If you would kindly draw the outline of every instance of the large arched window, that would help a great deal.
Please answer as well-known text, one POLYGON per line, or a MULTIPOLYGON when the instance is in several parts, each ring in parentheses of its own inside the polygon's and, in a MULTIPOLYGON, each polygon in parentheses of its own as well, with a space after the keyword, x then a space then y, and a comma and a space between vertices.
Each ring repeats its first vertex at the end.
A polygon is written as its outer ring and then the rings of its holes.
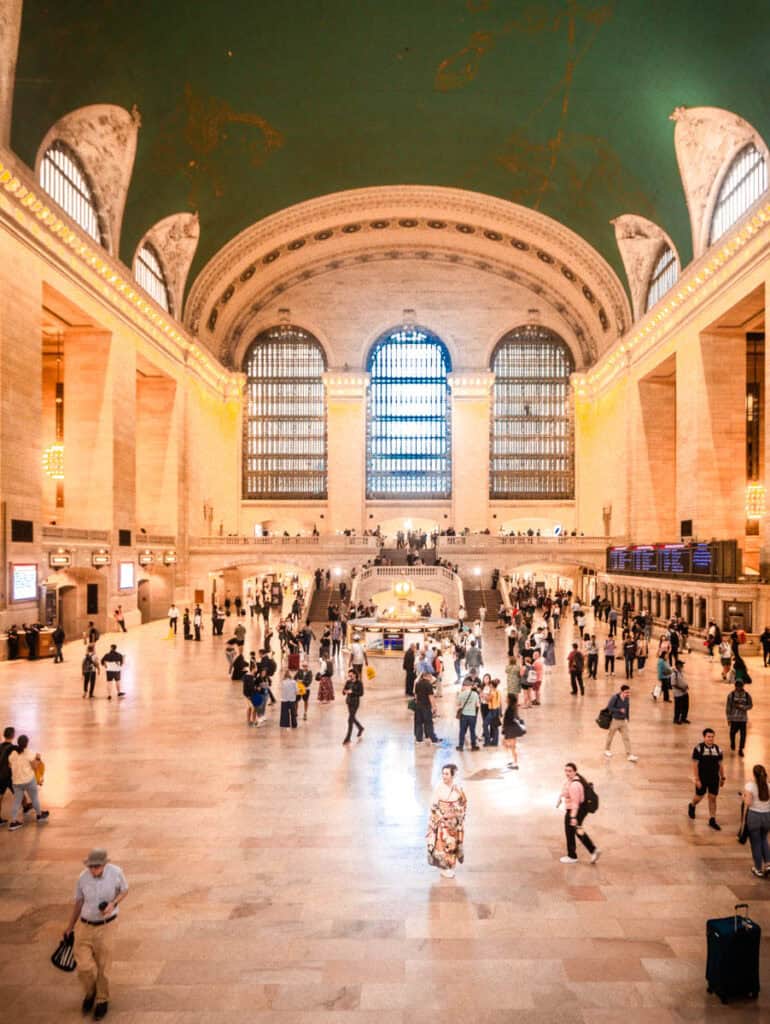
POLYGON ((676 282, 678 277, 678 272, 676 256, 670 247, 666 246, 656 262, 651 275, 647 295, 645 311, 649 311, 676 282))
POLYGON ((245 356, 243 366, 246 377, 246 406, 244 418, 243 457, 243 498, 248 499, 272 498, 301 499, 322 499, 327 493, 326 423, 323 375, 325 364, 322 348, 313 335, 296 326, 282 325, 264 331, 252 343, 245 356))
POLYGON ((93 191, 81 163, 73 151, 63 142, 55 141, 45 152, 41 161, 39 170, 41 186, 52 199, 89 235, 100 244, 105 243, 99 220, 99 213, 93 191))
POLYGON ((574 499, 574 433, 569 378, 574 369, 572 354, 563 340, 549 329, 534 324, 512 330, 497 344, 492 357, 491 368, 494 374, 493 409, 490 437, 490 497, 501 499, 574 499))
POLYGON ((767 189, 768 185, 767 166, 763 154, 750 142, 734 158, 723 180, 712 216, 709 238, 709 246, 715 242, 734 225, 767 189))
POLYGON ((150 243, 145 242, 136 254, 134 265, 134 275, 138 284, 167 312, 171 312, 171 303, 166 278, 160 260, 156 251, 150 243))
POLYGON ((451 458, 448 374, 451 370, 451 360, 445 345, 439 338, 424 329, 404 326, 381 337, 370 351, 367 367, 371 375, 368 396, 367 435, 367 498, 445 498, 451 496, 451 458))

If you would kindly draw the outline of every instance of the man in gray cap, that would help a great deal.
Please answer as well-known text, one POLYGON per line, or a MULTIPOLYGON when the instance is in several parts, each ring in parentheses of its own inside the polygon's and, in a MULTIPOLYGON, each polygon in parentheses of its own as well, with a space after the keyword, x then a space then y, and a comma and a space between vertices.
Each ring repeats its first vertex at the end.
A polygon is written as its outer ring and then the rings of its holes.
POLYGON ((118 906, 129 890, 122 869, 108 861, 107 850, 93 849, 84 862, 86 868, 78 879, 72 913, 64 932, 65 936, 75 930, 74 952, 79 978, 85 994, 82 1005, 83 1013, 89 1013, 93 1007, 95 1020, 102 1020, 108 1012, 109 994, 109 973, 111 968, 117 924, 118 906))

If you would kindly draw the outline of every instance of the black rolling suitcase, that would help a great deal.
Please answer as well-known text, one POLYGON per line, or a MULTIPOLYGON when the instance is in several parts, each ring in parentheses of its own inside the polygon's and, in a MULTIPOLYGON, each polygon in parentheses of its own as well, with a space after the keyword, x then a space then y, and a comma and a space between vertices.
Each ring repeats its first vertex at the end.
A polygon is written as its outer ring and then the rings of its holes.
POLYGON ((742 997, 757 998, 760 990, 759 975, 759 958, 761 935, 761 928, 747 916, 748 904, 737 904, 735 908, 735 913, 732 917, 708 920, 706 925, 707 941, 707 955, 706 978, 709 993, 714 992, 726 1004, 730 998, 742 997))

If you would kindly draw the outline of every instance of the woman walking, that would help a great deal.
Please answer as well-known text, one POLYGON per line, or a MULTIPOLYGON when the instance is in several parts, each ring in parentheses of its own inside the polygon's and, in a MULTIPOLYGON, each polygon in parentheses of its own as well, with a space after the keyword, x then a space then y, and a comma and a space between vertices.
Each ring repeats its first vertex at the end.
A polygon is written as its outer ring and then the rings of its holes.
POLYGON ((441 780, 434 790, 432 798, 428 828, 426 835, 428 863, 439 869, 442 876, 448 878, 455 877, 455 864, 464 862, 464 823, 467 806, 467 799, 465 793, 455 780, 457 765, 448 764, 443 767, 441 780))
POLYGON ((565 805, 565 815, 564 822, 567 850, 567 854, 559 859, 562 864, 574 864, 578 862, 576 846, 576 838, 578 838, 591 856, 591 863, 596 863, 601 853, 582 828, 582 822, 587 812, 584 804, 585 798, 584 779, 578 774, 576 764, 568 761, 564 769, 566 779, 557 804, 557 809, 563 801, 565 805))
POLYGON ((25 795, 34 807, 37 823, 44 823, 48 818, 50 812, 41 810, 38 793, 37 773, 42 769, 42 762, 39 753, 32 755, 28 748, 29 740, 26 735, 20 735, 17 741, 17 749, 11 751, 8 759, 11 773, 14 797, 9 827, 9 831, 14 831, 23 827, 23 823, 17 816, 22 804, 25 795))
POLYGON ((503 745, 509 753, 511 759, 506 766, 510 769, 518 770, 517 740, 526 733, 526 728, 518 714, 518 702, 516 693, 509 693, 508 700, 504 715, 502 728, 503 734, 503 745))
POLYGON ((615 663, 616 649, 614 637, 610 637, 604 641, 604 666, 605 676, 615 675, 615 663))
POLYGON ((745 784, 744 799, 746 819, 753 861, 752 874, 758 877, 770 876, 770 849, 768 845, 768 833, 770 829, 770 792, 765 766, 758 764, 753 767, 753 779, 745 784))
POLYGON ((317 703, 324 704, 334 701, 335 697, 333 683, 333 662, 328 658, 320 660, 319 671, 316 676, 316 680, 319 684, 317 699, 317 703))

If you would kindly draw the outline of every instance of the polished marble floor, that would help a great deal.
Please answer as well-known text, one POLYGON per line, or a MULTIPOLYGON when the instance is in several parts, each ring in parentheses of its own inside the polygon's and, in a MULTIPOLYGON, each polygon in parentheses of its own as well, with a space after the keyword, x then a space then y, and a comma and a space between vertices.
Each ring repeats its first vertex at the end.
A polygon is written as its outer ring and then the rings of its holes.
MULTIPOLYGON (((122 908, 110 1019, 121 1024, 189 1024, 250 1021, 260 1024, 399 1024, 429 1018, 478 1024, 663 1024, 676 1021, 770 1021, 770 974, 765 940, 761 999, 725 1008, 704 990, 704 921, 748 900, 752 915, 770 936, 770 881, 751 877, 749 851, 735 842, 739 790, 753 761, 770 759, 770 675, 752 661, 754 706, 745 765, 727 751, 727 784, 720 802, 721 834, 708 830, 704 805, 695 824, 685 815, 690 788, 690 752, 707 723, 725 744, 724 686, 700 650, 690 656, 691 726, 673 727, 670 706, 651 702, 652 666, 634 684, 631 729, 638 764, 627 763, 618 744, 611 762, 602 757, 603 738, 593 719, 614 688, 602 675, 583 698, 571 698, 562 666, 544 688, 543 706, 529 711, 519 773, 505 771, 502 749, 456 754, 452 687, 446 685, 439 730, 444 746, 414 745, 398 661, 380 661, 361 708, 365 737, 344 748, 345 705, 310 706, 308 719, 294 732, 278 729, 274 710, 265 729, 247 729, 240 686, 227 680, 222 638, 168 640, 164 622, 101 639, 100 654, 116 638, 127 657, 124 701, 106 701, 103 681, 93 701, 81 700, 79 644, 65 648, 66 664, 16 662, 0 664, 0 718, 28 735, 47 763, 43 802, 51 811, 50 825, 0 833, 0 1017, 24 1024, 79 1019, 80 988, 49 964, 86 851, 101 844, 125 871, 132 891, 122 908), (427 866, 423 839, 431 787, 448 760, 458 761, 469 802, 465 864, 450 882, 427 866), (588 826, 603 855, 598 865, 563 866, 562 817, 555 807, 566 759, 575 760, 600 793, 601 807, 588 826)), ((490 624, 484 632, 487 663, 503 675, 503 636, 490 624)), ((572 628, 561 631, 559 665, 563 665, 572 628)))

